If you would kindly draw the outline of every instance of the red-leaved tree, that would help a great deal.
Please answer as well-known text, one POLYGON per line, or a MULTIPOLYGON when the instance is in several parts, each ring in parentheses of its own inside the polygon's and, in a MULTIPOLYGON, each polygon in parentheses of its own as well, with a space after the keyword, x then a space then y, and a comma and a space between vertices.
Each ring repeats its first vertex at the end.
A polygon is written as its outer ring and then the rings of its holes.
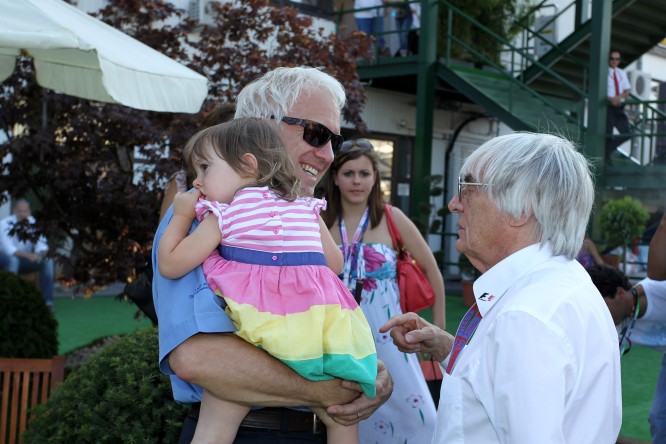
POLYGON ((353 32, 346 38, 311 28, 311 19, 288 7, 271 7, 267 0, 250 0, 219 4, 215 26, 198 26, 185 18, 184 12, 161 0, 110 0, 107 7, 98 12, 97 17, 209 78, 209 96, 198 115, 146 112, 118 105, 102 104, 59 94, 37 86, 31 59, 20 59, 15 73, 0 86, 0 155, 3 159, 0 181, 1 201, 24 196, 36 203, 33 210, 39 232, 46 235, 64 272, 62 281, 88 294, 112 282, 132 281, 141 267, 148 263, 165 181, 179 166, 180 151, 189 137, 200 128, 202 118, 219 104, 233 100, 244 85, 267 71, 279 66, 319 66, 340 80, 347 90, 348 104, 343 116, 361 131, 366 130, 361 115, 365 97, 356 69, 356 61, 370 54, 372 41, 363 34, 353 32))

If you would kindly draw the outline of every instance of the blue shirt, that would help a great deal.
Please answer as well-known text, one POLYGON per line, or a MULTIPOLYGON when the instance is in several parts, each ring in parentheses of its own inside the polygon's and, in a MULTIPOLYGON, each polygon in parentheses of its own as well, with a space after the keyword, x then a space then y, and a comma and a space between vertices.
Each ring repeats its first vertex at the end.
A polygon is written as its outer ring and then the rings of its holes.
MULTIPOLYGON (((158 317, 159 347, 159 364, 161 372, 171 377, 174 399, 179 402, 186 403, 201 402, 202 388, 184 381, 176 376, 169 366, 168 354, 179 345, 194 334, 201 333, 234 332, 235 327, 223 308, 223 299, 214 294, 207 284, 201 265, 179 279, 168 279, 159 274, 158 259, 158 246, 162 236, 173 214, 173 206, 171 206, 159 224, 152 247, 152 263, 154 275, 152 288, 155 308, 158 317)), ((190 234, 199 223, 196 219, 191 226, 190 234)))

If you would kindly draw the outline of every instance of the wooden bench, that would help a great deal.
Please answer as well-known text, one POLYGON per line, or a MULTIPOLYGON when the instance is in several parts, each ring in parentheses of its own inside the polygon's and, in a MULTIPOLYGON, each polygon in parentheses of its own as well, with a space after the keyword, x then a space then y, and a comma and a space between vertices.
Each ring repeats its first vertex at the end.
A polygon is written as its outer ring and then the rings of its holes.
POLYGON ((64 356, 56 356, 51 359, 28 359, 0 358, 0 390, 1 398, 0 421, 0 443, 13 444, 20 442, 20 434, 25 430, 27 421, 29 409, 46 402, 51 393, 64 379, 64 356))

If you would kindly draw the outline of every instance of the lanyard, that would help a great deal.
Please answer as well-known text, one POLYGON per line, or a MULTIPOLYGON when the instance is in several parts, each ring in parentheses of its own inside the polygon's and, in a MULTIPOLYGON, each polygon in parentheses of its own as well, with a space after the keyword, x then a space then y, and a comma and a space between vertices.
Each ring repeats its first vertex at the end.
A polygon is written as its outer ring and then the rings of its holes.
POLYGON ((456 361, 460 353, 472 337, 482 317, 479 311, 476 303, 474 303, 472 307, 468 310, 461 323, 457 331, 453 347, 446 370, 446 374, 451 374, 456 361))
POLYGON ((629 324, 625 324, 620 334, 619 344, 620 350, 620 356, 624 355, 629 351, 631 347, 631 343, 630 336, 633 330, 640 308, 640 303, 638 299, 638 296, 635 292, 635 288, 632 288, 632 294, 634 294, 635 299, 632 316, 631 322, 629 324))
POLYGON ((340 214, 339 217, 339 225, 342 242, 342 246, 344 261, 343 273, 342 273, 344 285, 350 286, 353 271, 355 277, 357 276, 356 269, 360 244, 366 230, 369 220, 368 215, 369 209, 366 207, 355 233, 351 245, 348 241, 346 226, 344 220, 340 214))

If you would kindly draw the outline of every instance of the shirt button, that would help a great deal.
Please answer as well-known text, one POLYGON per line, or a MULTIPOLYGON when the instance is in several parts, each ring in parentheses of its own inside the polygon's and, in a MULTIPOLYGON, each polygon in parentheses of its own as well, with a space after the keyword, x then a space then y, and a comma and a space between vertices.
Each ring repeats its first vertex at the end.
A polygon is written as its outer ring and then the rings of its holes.
POLYGON ((269 214, 270 217, 274 217, 275 215, 275 211, 270 211, 269 214))
POLYGON ((263 198, 267 199, 269 197, 268 193, 263 193, 263 198))
POLYGON ((272 258, 273 261, 275 261, 279 258, 275 255, 273 255, 272 258))
POLYGON ((279 233, 279 229, 277 228, 276 228, 273 230, 274 234, 278 234, 279 233))

